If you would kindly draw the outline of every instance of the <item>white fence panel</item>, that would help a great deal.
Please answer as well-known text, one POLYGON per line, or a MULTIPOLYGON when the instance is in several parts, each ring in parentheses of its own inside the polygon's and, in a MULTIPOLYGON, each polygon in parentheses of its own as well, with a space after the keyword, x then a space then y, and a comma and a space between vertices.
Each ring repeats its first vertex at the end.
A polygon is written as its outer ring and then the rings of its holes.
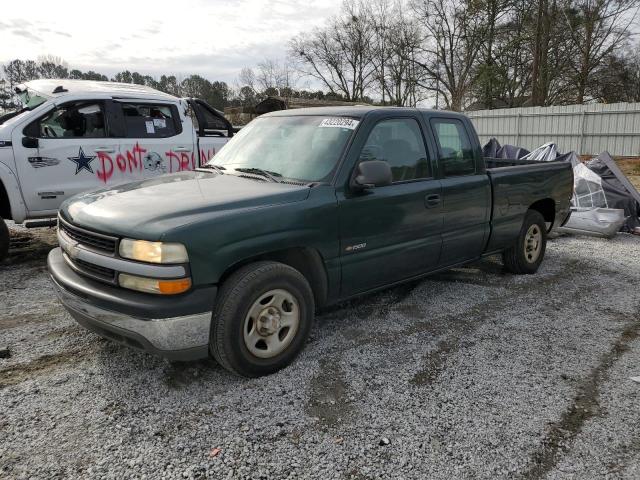
POLYGON ((552 142, 557 144, 561 153, 573 150, 582 155, 596 155, 603 151, 608 151, 611 155, 640 157, 640 103, 618 103, 616 104, 596 104, 487 110, 466 112, 474 124, 482 143, 495 136, 501 144, 509 144, 524 147, 531 150, 545 143, 552 142))

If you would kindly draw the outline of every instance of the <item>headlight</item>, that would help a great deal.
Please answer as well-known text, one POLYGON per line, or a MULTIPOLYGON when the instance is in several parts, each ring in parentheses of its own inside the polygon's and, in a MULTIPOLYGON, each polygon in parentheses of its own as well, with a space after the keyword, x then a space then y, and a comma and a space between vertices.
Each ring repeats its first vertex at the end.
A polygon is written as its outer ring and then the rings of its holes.
POLYGON ((119 284, 121 287, 148 293, 170 295, 182 293, 188 290, 191 286, 191 278, 186 278, 169 280, 140 277, 123 273, 119 275, 119 284))
POLYGON ((153 242, 141 240, 124 239, 120 241, 119 250, 120 256, 130 259, 145 262, 166 264, 179 263, 188 263, 188 255, 186 249, 183 244, 175 243, 153 242))

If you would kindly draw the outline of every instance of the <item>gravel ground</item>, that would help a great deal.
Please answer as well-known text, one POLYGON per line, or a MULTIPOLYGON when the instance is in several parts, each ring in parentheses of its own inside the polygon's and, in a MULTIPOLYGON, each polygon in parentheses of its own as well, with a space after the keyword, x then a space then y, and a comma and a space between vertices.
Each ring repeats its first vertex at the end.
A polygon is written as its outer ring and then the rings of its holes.
POLYGON ((561 479, 640 478, 640 385, 628 377, 640 375, 640 238, 622 234, 612 240, 560 237, 549 244, 546 259, 537 276, 513 276, 504 273, 495 258, 334 307, 320 316, 305 351, 292 366, 270 377, 250 380, 233 377, 214 362, 172 363, 109 343, 77 326, 55 300, 46 272, 44 257, 54 238, 49 230, 36 233, 20 231, 19 252, 0 266, 0 343, 10 347, 11 358, 0 359, 0 478, 310 478, 327 479, 482 478, 561 479))

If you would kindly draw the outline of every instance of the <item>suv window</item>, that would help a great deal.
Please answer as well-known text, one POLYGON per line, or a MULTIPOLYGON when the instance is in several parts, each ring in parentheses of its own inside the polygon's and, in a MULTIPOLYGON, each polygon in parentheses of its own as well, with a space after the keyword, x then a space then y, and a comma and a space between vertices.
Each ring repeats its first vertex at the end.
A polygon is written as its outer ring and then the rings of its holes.
POLYGON ((82 103, 74 103, 63 105, 53 110, 43 117, 37 122, 38 136, 41 138, 101 138, 106 137, 105 119, 104 110, 102 103, 96 102, 90 103, 84 102, 82 103))
POLYGON ((476 170, 474 153, 468 136, 462 121, 455 119, 432 119, 431 124, 434 131, 440 154, 440 162, 445 176, 458 176, 475 174, 476 170))
POLYGON ((389 164, 394 182, 398 182, 431 177, 430 167, 421 131, 418 123, 415 119, 406 118, 402 119, 392 119, 379 122, 372 130, 360 155, 360 161, 371 160, 384 160, 389 164))
POLYGON ((177 126, 179 123, 179 118, 177 110, 174 106, 163 104, 135 103, 121 103, 122 107, 125 130, 125 134, 127 138, 160 138, 173 136, 180 132, 177 126))

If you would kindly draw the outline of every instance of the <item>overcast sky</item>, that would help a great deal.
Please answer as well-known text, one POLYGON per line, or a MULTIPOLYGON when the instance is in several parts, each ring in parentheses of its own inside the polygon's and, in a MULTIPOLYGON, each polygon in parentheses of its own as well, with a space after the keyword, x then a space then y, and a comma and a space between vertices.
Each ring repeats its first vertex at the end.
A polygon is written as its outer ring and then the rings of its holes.
POLYGON ((229 0, 225 1, 217 0, 111 0, 104 2, 65 0, 30 0, 26 2, 5 0, 0 11, 0 64, 16 58, 34 60, 43 55, 56 55, 65 60, 71 68, 96 71, 110 76, 125 69, 155 76, 164 73, 185 76, 194 73, 202 75, 211 80, 223 80, 233 84, 242 66, 253 66, 265 58, 284 58, 287 42, 292 36, 320 25, 340 8, 341 0, 229 0))

